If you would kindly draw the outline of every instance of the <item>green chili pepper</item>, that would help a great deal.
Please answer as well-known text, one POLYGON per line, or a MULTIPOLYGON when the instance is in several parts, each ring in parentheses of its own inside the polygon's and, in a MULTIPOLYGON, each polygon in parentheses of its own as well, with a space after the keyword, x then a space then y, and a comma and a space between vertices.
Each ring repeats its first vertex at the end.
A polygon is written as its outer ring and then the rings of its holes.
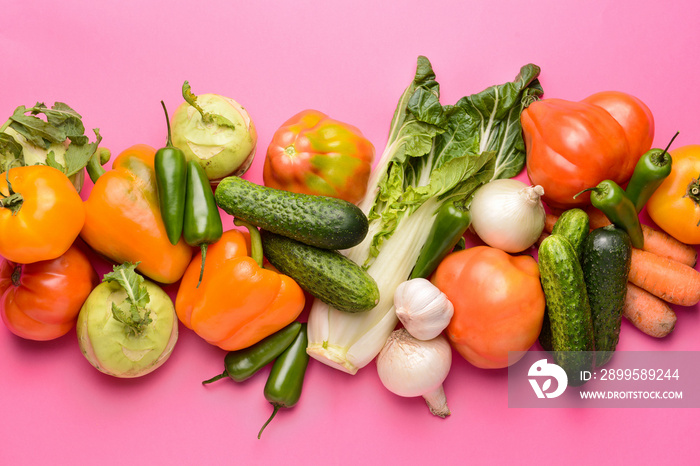
POLYGON ((611 222, 620 228, 626 231, 630 238, 633 246, 642 250, 644 242, 642 230, 637 211, 634 204, 627 196, 624 191, 618 184, 611 180, 604 180, 595 187, 584 190, 574 196, 574 198, 583 193, 589 191, 591 192, 591 201, 592 205, 602 211, 611 222))
POLYGON ((192 160, 187 163, 187 184, 184 216, 183 235, 187 244, 191 246, 199 246, 202 254, 202 261, 197 288, 200 284, 203 276, 207 246, 219 240, 223 233, 222 222, 210 183, 204 171, 198 162, 192 160))
POLYGON ((165 114, 167 126, 167 138, 166 147, 160 149, 155 153, 154 167, 161 214, 169 240, 174 246, 179 241, 183 230, 185 202, 187 185, 187 163, 183 152, 172 145, 170 124, 166 107, 163 101, 161 101, 165 114))
POLYGON ((436 213, 436 217, 426 242, 422 248, 415 266, 409 278, 426 278, 435 270, 444 257, 455 248, 471 223, 471 216, 469 211, 456 205, 452 202, 447 202, 440 207, 436 213))
POLYGON ((241 382, 249 378, 262 368, 271 362, 283 352, 294 340, 301 328, 302 324, 298 322, 293 322, 280 330, 265 338, 259 342, 247 348, 229 352, 225 357, 224 361, 225 369, 222 373, 201 383, 206 384, 228 377, 237 382, 241 382))
POLYGON ((648 151, 639 159, 626 190, 626 194, 633 202, 637 211, 640 212, 650 197, 663 181, 670 174, 672 167, 672 160, 668 151, 671 145, 679 133, 677 132, 673 137, 665 149, 652 149, 648 151))
POLYGON ((272 405, 274 409, 272 414, 259 431, 258 438, 260 438, 263 431, 275 416, 280 408, 292 408, 300 399, 305 374, 309 359, 306 349, 308 343, 307 330, 307 324, 303 323, 299 332, 293 342, 274 362, 264 389, 264 396, 272 405))

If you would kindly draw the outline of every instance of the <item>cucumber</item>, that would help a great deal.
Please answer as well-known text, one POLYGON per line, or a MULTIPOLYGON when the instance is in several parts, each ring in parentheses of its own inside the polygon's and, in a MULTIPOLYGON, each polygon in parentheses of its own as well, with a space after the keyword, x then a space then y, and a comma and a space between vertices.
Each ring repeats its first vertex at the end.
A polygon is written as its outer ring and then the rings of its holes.
POLYGON ((267 231, 260 230, 264 254, 270 263, 282 273, 294 279, 300 287, 322 301, 339 310, 352 313, 367 311, 375 307, 379 300, 379 291, 376 282, 365 270, 338 252, 308 245, 287 237, 267 231))
POLYGON ((594 359, 594 336, 591 312, 582 269, 575 251, 569 240, 560 235, 551 235, 542 241, 538 252, 540 277, 547 305, 551 331, 551 338, 554 361, 564 369, 569 379, 569 385, 582 385, 585 381, 581 376, 581 371, 592 371, 594 359))
POLYGON ((218 206, 228 214, 252 224, 262 229, 292 238, 303 243, 326 249, 347 249, 360 243, 368 232, 368 220, 360 208, 346 200, 322 196, 295 193, 263 186, 235 176, 229 176, 221 181, 215 191, 215 198, 218 206))
POLYGON ((630 237, 625 231, 612 225, 596 229, 589 234, 584 243, 581 264, 591 309, 595 340, 596 356, 596 366, 600 367, 610 361, 619 339, 622 312, 626 296, 628 277, 630 269, 632 249, 630 237))
POLYGON ((587 213, 581 209, 577 208, 573 208, 563 212, 553 227, 552 234, 557 234, 565 237, 570 241, 580 260, 584 241, 589 233, 590 227, 590 221, 587 213))
MULTIPOLYGON (((562 236, 569 240, 573 247, 580 262, 584 240, 589 233, 590 227, 590 220, 588 214, 580 208, 572 208, 562 213, 552 229, 552 234, 562 236)), ((543 349, 552 352, 551 332, 551 328, 549 320, 548 310, 546 307, 541 333, 540 331, 539 342, 543 349)))

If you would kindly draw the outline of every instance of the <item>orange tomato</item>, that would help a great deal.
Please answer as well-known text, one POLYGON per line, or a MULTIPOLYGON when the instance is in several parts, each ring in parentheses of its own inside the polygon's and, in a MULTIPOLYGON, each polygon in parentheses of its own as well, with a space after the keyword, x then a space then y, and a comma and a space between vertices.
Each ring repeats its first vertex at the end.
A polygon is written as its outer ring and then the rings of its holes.
POLYGON ((533 102, 520 115, 526 149, 526 168, 531 183, 544 187, 544 201, 552 208, 565 209, 590 205, 590 193, 584 193, 574 199, 575 195, 588 188, 594 187, 603 180, 610 179, 623 186, 631 176, 638 160, 651 146, 654 134, 653 116, 646 105, 633 96, 620 92, 601 92, 579 102, 550 98, 533 102))
POLYGON ((538 265, 533 257, 526 255, 510 255, 502 250, 486 246, 476 246, 449 255, 440 263, 431 280, 448 298, 454 306, 454 314, 446 330, 446 334, 452 345, 467 361, 479 368, 504 368, 518 360, 509 356, 509 352, 527 351, 537 339, 541 330, 545 307, 545 296, 540 284, 538 265))
POLYGON ((184 274, 176 297, 175 306, 178 317, 183 324, 209 343, 228 351, 243 349, 276 332, 295 320, 303 310, 305 303, 304 293, 296 282, 289 277, 259 266, 249 255, 246 235, 237 230, 225 231, 221 239, 208 247, 205 269, 201 284, 197 287, 201 264, 201 253, 195 256, 184 274))
POLYGON ((84 203, 86 215, 84 226, 80 234, 84 241, 99 253, 118 263, 128 262, 139 263, 137 270, 153 280, 163 283, 174 283, 181 278, 192 257, 192 248, 182 239, 175 245, 170 244, 160 210, 154 169, 155 149, 146 145, 136 145, 124 151, 114 160, 112 169, 101 175, 93 187, 89 197, 84 203))
POLYGON ((79 234, 85 219, 85 212, 81 198, 70 181, 60 170, 44 165, 14 167, 7 173, 0 174, 0 239, 0 255, 13 262, 25 264, 57 258, 67 251, 79 234))
POLYGON ((669 175, 651 196, 646 205, 647 212, 652 220, 663 230, 680 241, 687 244, 700 244, 700 145, 688 145, 670 151, 672 162, 672 169, 669 175))
POLYGON ((98 277, 87 256, 77 246, 72 246, 62 255, 56 259, 41 261, 23 265, 0 259, 0 313, 5 324, 11 332, 25 339, 41 341, 51 340, 64 335, 73 328, 82 305, 98 282, 98 277))

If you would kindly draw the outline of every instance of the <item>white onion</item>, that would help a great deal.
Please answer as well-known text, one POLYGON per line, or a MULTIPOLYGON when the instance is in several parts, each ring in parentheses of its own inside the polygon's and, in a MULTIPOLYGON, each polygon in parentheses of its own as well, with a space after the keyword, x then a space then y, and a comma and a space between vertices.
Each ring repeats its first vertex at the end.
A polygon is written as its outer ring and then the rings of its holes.
POLYGON ((432 414, 444 418, 450 414, 443 387, 443 383, 449 372, 452 360, 451 348, 446 338, 442 335, 427 341, 419 340, 412 336, 404 327, 392 332, 376 360, 378 375, 383 385, 394 394, 405 397, 414 397, 423 396, 432 414))
POLYGON ((512 179, 500 179, 491 181, 477 190, 471 203, 470 210, 472 218, 472 227, 481 240, 490 246, 512 253, 524 251, 535 243, 544 229, 546 214, 541 200, 544 190, 541 186, 530 186, 518 180, 512 179))

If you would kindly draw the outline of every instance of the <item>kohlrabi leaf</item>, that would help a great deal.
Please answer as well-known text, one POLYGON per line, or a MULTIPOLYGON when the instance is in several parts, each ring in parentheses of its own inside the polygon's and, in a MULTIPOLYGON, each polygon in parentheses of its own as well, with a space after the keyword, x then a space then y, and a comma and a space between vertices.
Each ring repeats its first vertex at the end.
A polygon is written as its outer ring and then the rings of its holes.
POLYGON ((218 114, 205 112, 203 108, 197 103, 197 97, 191 92, 191 88, 187 80, 185 81, 182 88, 182 94, 185 101, 199 112, 204 123, 210 123, 230 128, 235 130, 235 124, 222 115, 218 114))
MULTIPOLYGON (((96 138, 95 142, 89 143, 78 144, 74 141, 69 145, 64 156, 66 163, 65 173, 69 176, 71 176, 84 168, 88 163, 93 155, 95 154, 102 139, 99 129, 95 128, 94 131, 96 138)), ((87 137, 84 138, 87 142, 87 137)))
MULTIPOLYGON (((88 137, 84 133, 85 129, 80 115, 65 103, 57 102, 49 109, 44 103, 38 102, 30 109, 23 106, 18 106, 6 123, 0 127, 0 155, 3 160, 9 160, 18 161, 22 166, 25 162, 24 148, 32 146, 45 152, 45 158, 41 161, 49 166, 61 169, 67 176, 71 176, 82 170, 96 151, 101 140, 98 129, 93 130, 97 137, 96 142, 90 143, 88 137), (63 163, 59 162, 51 144, 66 146, 63 163), (24 139, 17 140, 11 135, 4 132, 7 127, 12 129, 24 139), (44 115, 45 120, 36 115, 44 115)), ((37 152, 32 148, 32 153, 37 152)))
POLYGON ((144 282, 144 278, 135 271, 139 263, 131 263, 127 262, 123 264, 114 266, 113 271, 104 275, 103 282, 117 282, 126 293, 127 295, 124 301, 118 305, 112 302, 112 309, 113 317, 127 327, 128 331, 136 335, 140 334, 146 326, 152 322, 150 315, 150 310, 146 307, 151 300, 144 282), (128 312, 124 310, 124 306, 128 308, 128 312))
POLYGON ((10 127, 12 128, 24 137, 30 142, 38 147, 47 149, 51 143, 58 143, 63 142, 66 138, 66 133, 59 127, 54 126, 47 122, 33 115, 27 115, 23 113, 28 110, 21 105, 13 114, 10 118, 12 120, 10 127))
POLYGON ((59 170, 64 173, 65 173, 65 169, 61 163, 56 160, 55 154, 52 150, 47 153, 46 160, 46 165, 50 167, 55 168, 59 170))
POLYGON ((7 170, 6 164, 16 160, 22 165, 24 164, 22 146, 11 136, 3 132, 0 132, 0 172, 7 170))

